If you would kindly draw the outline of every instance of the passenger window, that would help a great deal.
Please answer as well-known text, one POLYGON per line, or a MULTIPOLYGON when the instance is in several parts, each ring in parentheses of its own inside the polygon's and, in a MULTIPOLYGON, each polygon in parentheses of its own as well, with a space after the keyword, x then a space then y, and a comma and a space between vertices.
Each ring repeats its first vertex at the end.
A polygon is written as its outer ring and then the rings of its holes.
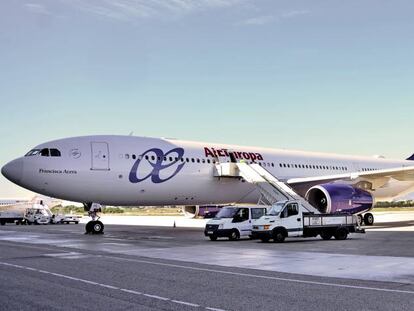
POLYGON ((41 153, 41 156, 45 156, 48 157, 49 155, 49 149, 45 148, 46 149, 42 149, 40 153, 41 153))
POLYGON ((233 222, 241 222, 245 221, 249 219, 249 209, 247 208, 240 208, 238 212, 236 214, 233 219, 233 222))
POLYGON ((254 208, 251 210, 252 214, 252 219, 258 219, 264 215, 265 215, 266 211, 266 209, 262 208, 254 208))
POLYGON ((57 149, 50 149, 50 156, 55 157, 61 157, 61 152, 57 149))

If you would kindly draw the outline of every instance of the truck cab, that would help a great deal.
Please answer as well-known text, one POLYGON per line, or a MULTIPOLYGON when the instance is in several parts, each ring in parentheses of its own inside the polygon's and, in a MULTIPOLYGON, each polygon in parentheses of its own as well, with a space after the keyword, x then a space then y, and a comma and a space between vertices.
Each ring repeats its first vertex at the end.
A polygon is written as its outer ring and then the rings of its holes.
POLYGON ((208 221, 205 228, 205 236, 207 236, 213 241, 220 237, 226 237, 232 240, 236 240, 242 237, 246 237, 250 236, 253 224, 259 218, 266 214, 268 206, 225 206, 219 211, 214 218, 208 221))

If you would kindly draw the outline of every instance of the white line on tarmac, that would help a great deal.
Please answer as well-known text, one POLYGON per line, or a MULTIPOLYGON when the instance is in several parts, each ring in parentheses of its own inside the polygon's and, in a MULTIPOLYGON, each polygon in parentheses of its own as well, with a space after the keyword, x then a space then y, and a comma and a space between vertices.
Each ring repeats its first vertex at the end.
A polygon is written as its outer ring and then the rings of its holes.
POLYGON ((172 302, 179 304, 190 306, 195 307, 200 307, 200 305, 192 303, 181 301, 176 300, 172 300, 172 302))
POLYGON ((311 281, 288 278, 275 277, 271 276, 258 275, 220 270, 205 268, 194 267, 182 265, 154 262, 143 260, 134 259, 111 256, 104 255, 103 257, 114 259, 154 265, 170 267, 190 270, 217 273, 238 276, 248 277, 252 278, 273 280, 304 284, 326 286, 333 287, 354 289, 374 291, 393 293, 414 294, 414 291, 382 288, 372 287, 366 286, 350 285, 334 283, 324 282, 311 281))
MULTIPOLYGON (((107 284, 99 283, 87 280, 56 273, 30 267, 13 264, 4 262, 0 262, 0 265, 36 272, 62 278, 80 282, 93 285, 110 289, 117 290, 131 294, 143 296, 154 299, 164 301, 168 301, 177 304, 198 308, 202 307, 200 305, 188 302, 183 301, 175 300, 168 298, 144 293, 127 289, 121 288, 107 284)), ((227 310, 218 309, 209 307, 205 307, 206 310, 221 311, 225 311, 227 310)))

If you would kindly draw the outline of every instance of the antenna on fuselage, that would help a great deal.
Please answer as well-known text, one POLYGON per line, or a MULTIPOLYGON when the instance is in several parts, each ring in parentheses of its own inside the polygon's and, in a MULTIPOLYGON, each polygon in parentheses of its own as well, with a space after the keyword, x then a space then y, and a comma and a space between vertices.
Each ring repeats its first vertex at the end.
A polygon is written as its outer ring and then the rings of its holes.
POLYGON ((128 136, 133 136, 134 132, 132 131, 131 131, 128 136))

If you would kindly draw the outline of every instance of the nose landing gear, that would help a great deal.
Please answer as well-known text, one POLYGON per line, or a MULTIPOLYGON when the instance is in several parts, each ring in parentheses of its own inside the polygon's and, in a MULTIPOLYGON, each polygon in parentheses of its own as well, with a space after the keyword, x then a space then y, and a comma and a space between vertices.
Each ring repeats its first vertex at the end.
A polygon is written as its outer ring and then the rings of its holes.
POLYGON ((104 225, 100 220, 99 222, 100 217, 98 215, 99 212, 101 212, 101 205, 97 203, 85 203, 84 206, 85 211, 88 211, 88 215, 93 219, 87 223, 85 227, 85 234, 103 234, 104 226, 104 225))

